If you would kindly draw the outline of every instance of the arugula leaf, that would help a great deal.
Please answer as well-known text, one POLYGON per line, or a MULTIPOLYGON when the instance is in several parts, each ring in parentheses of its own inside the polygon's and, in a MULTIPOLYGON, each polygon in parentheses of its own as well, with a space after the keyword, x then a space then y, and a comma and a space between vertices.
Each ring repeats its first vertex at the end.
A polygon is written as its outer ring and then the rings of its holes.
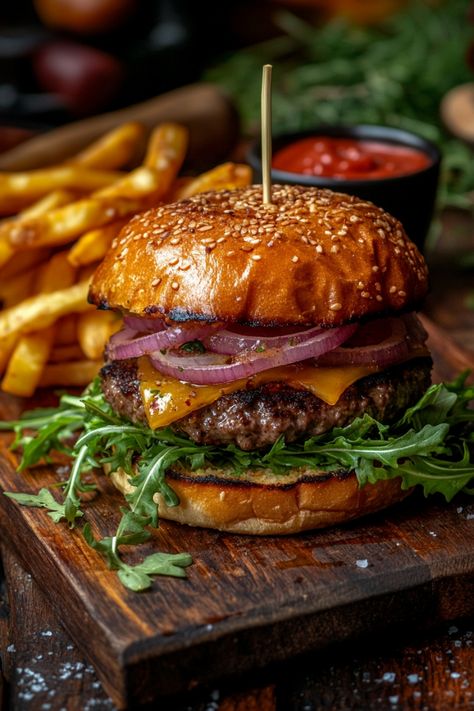
MULTIPOLYGON (((69 522, 68 514, 65 503, 58 502, 47 488, 42 488, 37 495, 29 494, 8 492, 4 492, 6 496, 16 501, 21 505, 25 506, 45 508, 48 509, 48 514, 56 524, 63 519, 67 519, 69 522)), ((74 513, 74 518, 80 517, 84 514, 77 509, 74 513)))
POLYGON ((192 564, 192 557, 185 553, 174 554, 158 553, 151 554, 138 564, 133 566, 124 562, 117 552, 117 545, 132 545, 145 542, 150 537, 150 533, 143 529, 143 525, 148 525, 150 519, 141 517, 122 508, 123 516, 120 526, 123 528, 122 535, 95 540, 89 523, 84 526, 83 533, 86 542, 106 558, 109 568, 118 571, 118 576, 124 586, 136 592, 145 590, 151 587, 153 575, 162 575, 176 577, 187 577, 184 568, 192 564))

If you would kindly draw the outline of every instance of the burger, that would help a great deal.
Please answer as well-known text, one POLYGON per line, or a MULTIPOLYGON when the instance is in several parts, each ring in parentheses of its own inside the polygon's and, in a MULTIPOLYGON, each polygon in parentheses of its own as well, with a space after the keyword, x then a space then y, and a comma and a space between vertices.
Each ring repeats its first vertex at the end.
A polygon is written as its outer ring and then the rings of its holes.
MULTIPOLYGON (((405 412, 421 398, 430 385, 431 359, 425 345, 426 334, 414 313, 427 293, 427 270, 422 256, 397 220, 369 202, 323 189, 273 185, 271 204, 264 204, 261 185, 242 189, 202 194, 174 204, 163 205, 135 217, 123 230, 92 278, 89 300, 100 309, 114 309, 124 316, 124 327, 110 339, 100 377, 103 396, 119 419, 155 433, 174 433, 181 443, 187 442, 194 456, 175 461, 165 471, 166 484, 177 495, 174 504, 158 490, 153 496, 161 517, 188 524, 247 534, 287 534, 343 522, 386 507, 403 499, 409 491, 397 477, 371 477, 361 486, 364 461, 347 446, 374 429, 380 431, 403 418, 405 412)), ((133 493, 133 479, 120 467, 110 473, 116 486, 129 498, 133 493)), ((370 457, 372 471, 385 463, 370 457)), ((133 467, 139 465, 139 453, 134 453, 133 467)))

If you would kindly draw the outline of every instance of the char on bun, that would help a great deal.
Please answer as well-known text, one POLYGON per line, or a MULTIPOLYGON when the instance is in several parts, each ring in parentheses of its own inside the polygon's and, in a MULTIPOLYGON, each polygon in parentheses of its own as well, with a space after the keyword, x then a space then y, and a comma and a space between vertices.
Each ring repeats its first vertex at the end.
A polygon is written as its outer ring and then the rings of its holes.
MULTIPOLYGON (((430 384, 431 359, 425 345, 426 335, 414 313, 427 293, 427 270, 423 258, 395 217, 358 198, 315 188, 272 186, 272 204, 263 205, 261 185, 243 189, 208 193, 139 214, 124 228, 92 279, 89 300, 99 308, 119 311, 124 317, 124 328, 111 338, 101 376, 103 394, 118 416, 159 432, 163 427, 202 450, 202 460, 194 468, 179 462, 168 467, 167 482, 179 497, 180 505, 169 507, 159 493, 154 496, 161 516, 185 523, 247 534, 282 534, 331 525, 387 507, 405 497, 398 478, 359 485, 357 474, 347 466, 269 465, 276 448, 287 446, 303 447, 368 415, 379 423, 394 423, 421 397, 430 384), (238 472, 230 462, 230 454, 239 461, 238 472)), ((133 489, 124 471, 111 472, 113 481, 125 495, 133 489)))

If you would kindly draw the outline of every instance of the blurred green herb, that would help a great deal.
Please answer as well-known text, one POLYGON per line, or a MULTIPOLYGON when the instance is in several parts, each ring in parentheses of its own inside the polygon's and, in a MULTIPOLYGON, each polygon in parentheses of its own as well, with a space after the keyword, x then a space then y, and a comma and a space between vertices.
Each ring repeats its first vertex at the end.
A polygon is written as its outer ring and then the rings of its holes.
POLYGON ((321 27, 314 27, 286 11, 276 11, 274 19, 284 34, 276 39, 239 51, 207 72, 206 78, 222 85, 232 94, 240 110, 246 131, 255 133, 260 114, 260 80, 262 63, 273 63, 273 133, 301 130, 325 123, 379 123, 407 129, 436 142, 443 151, 442 179, 439 197, 440 206, 473 208, 474 164, 471 148, 449 136, 442 126, 439 114, 440 101, 446 92, 454 86, 474 79, 466 60, 467 47, 473 37, 474 29, 468 18, 469 0, 448 0, 434 4, 418 0, 376 27, 362 27, 335 20, 321 27))

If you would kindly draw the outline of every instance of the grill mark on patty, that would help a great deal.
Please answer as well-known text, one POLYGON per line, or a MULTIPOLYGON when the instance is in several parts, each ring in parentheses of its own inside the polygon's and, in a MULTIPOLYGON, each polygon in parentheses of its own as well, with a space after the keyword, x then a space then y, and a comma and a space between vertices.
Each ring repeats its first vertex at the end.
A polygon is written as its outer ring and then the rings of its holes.
MULTIPOLYGON (((282 434, 288 443, 324 433, 336 426, 344 426, 366 412, 380 421, 389 423, 399 418, 408 407, 416 402, 430 385, 431 358, 423 357, 389 368, 382 372, 364 377, 348 387, 335 405, 329 405, 309 391, 292 388, 284 383, 269 383, 257 388, 238 391, 222 396, 213 403, 189 414, 170 425, 174 430, 187 435, 190 439, 199 444, 220 445, 235 444, 243 450, 251 450, 271 446, 282 434)), ((135 360, 109 362, 101 371, 102 388, 105 397, 117 413, 134 422, 147 423, 140 392, 137 364, 135 360)))

